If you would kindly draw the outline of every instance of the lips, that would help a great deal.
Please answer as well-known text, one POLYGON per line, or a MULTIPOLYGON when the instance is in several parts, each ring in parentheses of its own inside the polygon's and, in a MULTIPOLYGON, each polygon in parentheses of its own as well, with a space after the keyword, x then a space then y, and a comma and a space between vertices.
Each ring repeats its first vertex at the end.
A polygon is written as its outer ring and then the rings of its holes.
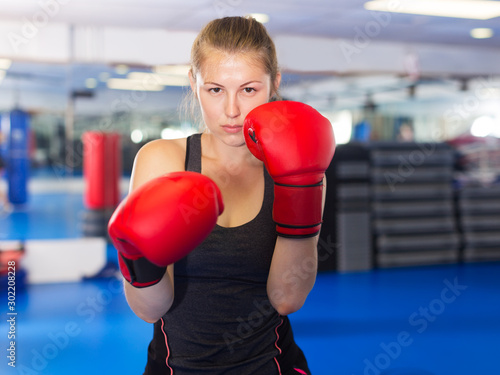
POLYGON ((237 133, 241 131, 243 127, 242 125, 223 125, 222 128, 223 128, 225 132, 230 133, 232 134, 237 133))

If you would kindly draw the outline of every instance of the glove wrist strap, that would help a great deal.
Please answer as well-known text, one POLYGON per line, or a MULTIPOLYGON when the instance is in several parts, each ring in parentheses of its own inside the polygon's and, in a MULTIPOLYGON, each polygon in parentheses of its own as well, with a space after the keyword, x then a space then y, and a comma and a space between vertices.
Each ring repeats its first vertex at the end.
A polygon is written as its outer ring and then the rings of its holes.
POLYGON ((312 237, 318 234, 321 228, 322 218, 323 192, 323 182, 321 181, 315 184, 298 186, 296 185, 288 185, 279 183, 275 183, 274 190, 274 197, 273 218, 276 224, 276 229, 279 236, 295 238, 303 238, 312 237))
POLYGON ((132 259, 126 258, 123 254, 119 252, 118 257, 120 269, 125 279, 133 286, 137 288, 143 288, 157 284, 162 278, 166 271, 166 267, 160 267, 150 262, 150 261, 143 257, 136 259, 132 259))

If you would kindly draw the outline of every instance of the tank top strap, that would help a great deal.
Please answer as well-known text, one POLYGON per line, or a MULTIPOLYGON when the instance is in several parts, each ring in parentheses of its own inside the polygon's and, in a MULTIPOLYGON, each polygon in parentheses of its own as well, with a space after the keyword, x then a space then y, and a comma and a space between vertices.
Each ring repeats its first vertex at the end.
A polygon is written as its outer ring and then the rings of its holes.
POLYGON ((187 139, 186 149, 185 166, 185 170, 194 172, 201 173, 201 133, 191 134, 187 139))

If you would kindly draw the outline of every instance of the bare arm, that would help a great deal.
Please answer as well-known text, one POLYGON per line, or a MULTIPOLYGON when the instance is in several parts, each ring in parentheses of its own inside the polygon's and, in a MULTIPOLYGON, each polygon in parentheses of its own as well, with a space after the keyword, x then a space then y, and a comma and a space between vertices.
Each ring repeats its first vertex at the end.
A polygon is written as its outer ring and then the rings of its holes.
POLYGON ((170 265, 160 282, 152 286, 143 288, 136 288, 124 280, 124 288, 127 301, 133 312, 141 319, 149 323, 154 323, 160 319, 170 308, 173 302, 174 296, 173 269, 173 265, 170 265))
MULTIPOLYGON (((300 238, 296 239, 292 238, 278 237, 273 256, 267 284, 267 292, 271 303, 276 310, 282 315, 287 315, 299 310, 303 305, 316 280, 318 259, 317 252, 317 247, 319 235, 308 238, 300 238)), ((326 190, 326 179, 324 179, 323 200, 323 207, 325 202, 326 190)))
MULTIPOLYGON (((168 141, 161 140, 149 143, 140 150, 135 158, 130 187, 130 193, 149 180, 170 172, 179 171, 184 169, 184 157, 185 151, 180 140, 172 141, 168 141)), ((159 283, 145 288, 135 288, 124 280, 124 288, 127 301, 131 308, 138 317, 149 323, 153 323, 160 319, 170 308, 174 299, 174 290, 173 271, 174 265, 169 265, 163 277, 159 283)))

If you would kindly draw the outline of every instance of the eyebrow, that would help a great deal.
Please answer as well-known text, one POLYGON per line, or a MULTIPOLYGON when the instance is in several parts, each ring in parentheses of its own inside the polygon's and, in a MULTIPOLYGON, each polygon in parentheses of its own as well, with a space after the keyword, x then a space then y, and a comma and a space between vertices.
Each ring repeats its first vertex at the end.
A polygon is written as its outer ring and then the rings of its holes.
POLYGON ((255 83, 261 83, 263 82, 256 80, 252 80, 254 81, 250 81, 245 83, 240 86, 241 87, 249 85, 255 83))
MULTIPOLYGON (((239 86, 242 87, 255 83, 262 83, 262 81, 255 80, 249 81, 239 86)), ((215 85, 221 87, 223 87, 224 86, 220 84, 215 82, 209 81, 208 82, 204 82, 204 85, 210 85, 208 84, 215 85)))

